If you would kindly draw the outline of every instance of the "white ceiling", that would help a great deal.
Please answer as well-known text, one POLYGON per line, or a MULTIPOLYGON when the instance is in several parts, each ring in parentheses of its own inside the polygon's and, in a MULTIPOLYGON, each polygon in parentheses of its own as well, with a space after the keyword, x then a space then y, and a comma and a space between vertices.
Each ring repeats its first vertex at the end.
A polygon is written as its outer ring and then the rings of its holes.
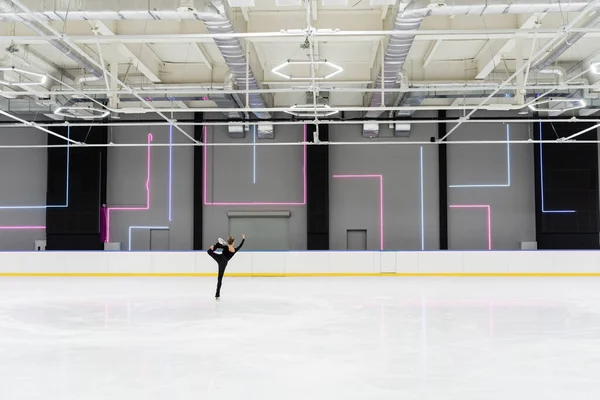
MULTIPOLYGON (((78 7, 83 9, 91 0, 73 1, 72 15, 62 14, 63 21, 52 11, 66 9, 67 1, 21 0, 23 4, 51 21, 51 26, 82 49, 97 62, 103 61, 107 71, 116 71, 120 80, 137 90, 165 85, 183 85, 175 89, 165 89, 165 94, 190 86, 223 88, 229 69, 221 52, 212 38, 182 36, 208 33, 204 22, 183 16, 181 20, 157 21, 142 13, 139 20, 79 20, 78 7)), ((436 85, 490 83, 501 83, 518 69, 519 57, 526 63, 554 37, 561 28, 580 16, 580 11, 547 14, 451 15, 425 17, 403 67, 403 75, 398 77, 398 87, 421 87, 427 83, 429 93, 436 93, 436 85), (536 18, 539 22, 537 34, 532 31, 515 39, 514 31, 536 18)), ((353 93, 337 91, 342 88, 364 89, 373 85, 381 66, 381 51, 387 44, 387 35, 376 32, 391 29, 396 10, 407 5, 389 6, 372 5, 370 0, 354 0, 343 6, 324 6, 321 1, 310 1, 312 10, 309 20, 312 27, 321 30, 340 30, 337 36, 311 37, 314 59, 325 59, 342 67, 344 71, 329 80, 318 81, 322 92, 328 92, 331 106, 366 106, 369 96, 359 90, 353 93), (346 31, 369 31, 377 34, 345 36, 346 31)), ((304 102, 310 81, 290 81, 270 71, 287 59, 310 60, 310 49, 303 48, 306 39, 301 36, 258 37, 259 33, 287 31, 297 32, 307 28, 306 6, 287 7, 278 6, 274 0, 253 0, 249 7, 231 7, 225 2, 228 15, 237 31, 258 35, 239 39, 250 58, 251 69, 262 89, 296 89, 292 92, 276 93, 266 101, 269 107, 284 107, 304 102)), ((20 22, 0 23, 0 64, 5 67, 15 66, 51 75, 72 87, 76 86, 72 79, 87 74, 81 66, 20 22), (17 54, 5 50, 10 46, 17 46, 17 54)), ((600 29, 586 28, 585 36, 558 57, 553 66, 562 68, 570 75, 582 73, 580 77, 594 85, 600 76, 585 71, 594 60, 600 61, 600 29)), ((46 85, 20 89, 10 88, 28 99, 67 88, 50 79, 46 85)), ((94 96, 111 86, 113 91, 121 87, 109 79, 84 84, 75 88, 94 96)), ((116 0, 95 0, 93 9, 86 12, 102 11, 107 17, 120 10, 116 0)), ((311 77, 310 66, 289 66, 286 71, 297 77, 311 77)), ((455 99, 430 99, 422 106, 433 107, 456 104, 455 99)), ((532 73, 530 78, 558 84, 559 77, 532 73)), ((151 0, 159 11, 176 0, 151 0)), ((328 66, 318 66, 315 77, 323 77, 332 71, 328 66)), ((131 0, 127 7, 141 7, 149 1, 131 0)), ((0 20, 13 20, 18 17, 0 13, 0 20)), ((199 11, 205 6, 202 0, 196 0, 196 7, 199 11)), ((197 96, 207 95, 207 90, 197 89, 197 96)), ((205 106, 215 107, 216 103, 205 101, 205 106)), ((114 104, 119 104, 118 98, 113 96, 114 104)), ((245 89, 243 81, 237 89, 245 89)), ((185 100, 178 105, 187 106, 185 100)))

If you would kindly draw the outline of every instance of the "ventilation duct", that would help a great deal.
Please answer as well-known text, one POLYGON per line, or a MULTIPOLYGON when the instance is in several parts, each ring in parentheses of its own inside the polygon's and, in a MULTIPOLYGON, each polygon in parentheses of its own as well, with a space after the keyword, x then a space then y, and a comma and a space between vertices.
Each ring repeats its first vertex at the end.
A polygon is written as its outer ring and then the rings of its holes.
POLYGON ((245 138, 246 128, 245 130, 245 125, 228 125, 228 134, 230 138, 237 139, 241 139, 245 138))
MULTIPOLYGON (((70 58, 82 67, 87 72, 99 78, 103 77, 104 74, 102 70, 94 65, 84 58, 73 51, 74 50, 60 40, 55 39, 51 39, 47 41, 61 52, 70 58)), ((30 21, 23 17, 20 21, 37 34, 41 36, 53 36, 49 30, 40 23, 34 20, 30 21)), ((0 12, 5 13, 16 13, 19 11, 12 1, 8 0, 0 0, 0 12)))
POLYGON ((401 137, 406 138, 410 136, 410 134, 411 124, 407 122, 398 122, 393 125, 393 130, 395 138, 396 137, 401 137))
POLYGON ((178 12, 186 12, 191 13, 196 12, 195 3, 194 5, 194 0, 180 0, 180 3, 178 8, 177 9, 178 12))
POLYGON ((274 139, 274 130, 273 125, 269 124, 270 125, 262 125, 262 124, 257 126, 257 135, 258 139, 274 139))
MULTIPOLYGON (((243 87, 252 90, 258 90, 259 86, 253 73, 251 70, 247 71, 247 60, 244 51, 238 38, 230 37, 232 38, 215 38, 214 40, 231 72, 235 84, 239 87, 243 87), (247 79, 247 73, 248 71, 248 82, 247 79)), ((215 16, 203 19, 209 33, 214 34, 226 34, 235 33, 232 25, 225 13, 225 8, 222 0, 212 0, 213 6, 218 10, 215 16)), ((248 96, 248 106, 251 108, 267 108, 266 102, 260 93, 250 93, 248 96)), ((255 112, 256 117, 263 119, 268 119, 272 116, 267 112, 255 112)))
POLYGON ((363 127, 362 136, 366 138, 375 138, 379 136, 379 124, 364 124, 363 127))
MULTIPOLYGON (((426 16, 445 15, 476 15, 480 16, 500 14, 524 14, 569 12, 582 11, 590 2, 584 1, 569 3, 556 2, 552 3, 551 0, 516 0, 512 1, 504 0, 489 0, 484 3, 475 4, 469 0, 454 0, 452 4, 438 3, 433 3, 429 0, 414 0, 403 10, 398 7, 394 16, 392 30, 403 32, 403 35, 391 35, 384 52, 383 71, 383 77, 380 68, 374 87, 378 89, 395 87, 398 77, 402 70, 405 61, 414 41, 415 35, 406 33, 418 30, 422 21, 426 16), (432 4, 438 6, 433 8, 432 4)), ((388 92, 383 95, 374 92, 368 101, 369 107, 388 106, 393 103, 393 94, 388 92)), ((384 111, 369 111, 364 118, 378 118, 384 111)))
MULTIPOLYGON (((207 98, 212 101, 220 108, 227 108, 231 109, 240 107, 241 106, 231 94, 210 93, 207 98)), ((233 78, 231 73, 226 75, 224 83, 224 90, 232 90, 234 85, 233 78)), ((226 115, 231 119, 242 119, 241 113, 236 112, 231 112, 226 115)))
MULTIPOLYGON (((549 66, 556 62, 559 57, 569 49, 587 33, 585 32, 576 32, 574 33, 569 33, 563 41, 563 43, 546 55, 531 68, 531 70, 543 73, 546 69, 549 66)), ((596 26, 600 21, 600 13, 596 10, 594 15, 585 23, 582 26, 582 28, 591 28, 596 26)), ((556 69, 547 69, 550 71, 556 71, 556 69)), ((550 74, 554 72, 546 72, 550 74)))
MULTIPOLYGON (((0 21, 22 22, 37 34, 41 36, 53 36, 35 17, 50 21, 58 19, 105 20, 168 20, 199 19, 204 22, 209 32, 214 34, 223 33, 235 33, 232 25, 225 12, 224 2, 220 0, 212 0, 212 6, 206 6, 201 10, 196 10, 192 0, 157 0, 151 3, 153 8, 149 8, 147 1, 139 1, 105 0, 101 2, 96 0, 81 0, 72 5, 70 1, 54 4, 55 9, 29 14, 23 13, 9 0, 0 0, 0 21), (74 9, 67 9, 70 5, 74 9)), ((246 87, 246 59, 244 51, 238 38, 216 38, 215 43, 223 56, 233 76, 235 84, 246 87)), ((88 73, 100 78, 104 76, 104 72, 76 53, 68 45, 57 39, 47 41, 77 63, 88 73)), ((249 108, 268 108, 261 94, 251 93, 249 97, 249 108)), ((250 72, 248 89, 257 90, 259 86, 251 70, 250 72)), ((272 117, 266 112, 258 112, 254 114, 259 118, 266 119, 272 117)))

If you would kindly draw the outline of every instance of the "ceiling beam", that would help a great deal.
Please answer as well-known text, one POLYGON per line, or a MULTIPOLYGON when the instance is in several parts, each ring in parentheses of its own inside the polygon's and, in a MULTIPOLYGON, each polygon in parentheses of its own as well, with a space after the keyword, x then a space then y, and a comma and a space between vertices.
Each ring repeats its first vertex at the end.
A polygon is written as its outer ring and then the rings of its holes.
MULTIPOLYGON (((266 58, 260 46, 253 42, 252 46, 254 49, 255 54, 260 64, 263 71, 263 74, 266 75, 270 70, 267 65, 266 60, 266 58)), ((267 82, 263 82, 264 85, 267 82)))
MULTIPOLYGON (((451 30, 436 30, 424 29, 414 32, 416 41, 457 40, 508 40, 518 36, 524 38, 551 39, 562 30, 558 28, 552 29, 527 30, 511 29, 487 30, 483 29, 451 30)), ((187 43, 191 42, 208 43, 214 43, 213 37, 218 35, 203 33, 192 34, 186 33, 153 34, 141 33, 98 37, 91 35, 64 35, 71 43, 84 44, 109 43, 113 42, 126 43, 187 43)), ((334 34, 323 34, 318 32, 312 39, 329 42, 338 41, 352 42, 361 41, 378 41, 394 32, 368 29, 363 31, 343 30, 334 34)), ((280 42, 288 42, 292 40, 303 40, 303 34, 299 33, 284 34, 278 31, 260 32, 238 33, 232 36, 243 38, 247 41, 280 42)), ((0 42, 7 42, 17 44, 40 44, 48 41, 51 37, 20 35, 5 35, 0 37, 0 42)), ((600 38, 600 27, 572 29, 572 32, 584 32, 587 38, 600 38)))
MULTIPOLYGON (((478 73, 475 79, 485 79, 501 62, 503 58, 515 48, 515 38, 513 38, 503 43, 499 43, 495 41, 489 40, 476 57, 476 62, 478 66, 478 73)), ((538 26, 540 21, 545 15, 535 14, 525 20, 521 25, 519 29, 527 30, 538 26)))
POLYGON ((198 50, 199 53, 203 63, 207 66, 208 69, 212 70, 213 68, 213 62, 204 49, 203 45, 200 43, 193 43, 194 47, 198 50))
POLYGON ((381 19, 384 20, 385 20, 386 17, 388 12, 389 6, 385 5, 383 7, 382 5, 381 19))
POLYGON ((437 40, 431 44, 426 55, 423 59, 423 68, 427 67, 432 60, 435 53, 435 52, 441 43, 443 41, 440 39, 441 40, 437 40))
MULTIPOLYGON (((142 47, 139 55, 135 55, 127 46, 122 43, 118 44, 118 52, 130 61, 132 65, 152 82, 157 83, 161 82, 159 75, 159 70, 161 61, 146 45, 142 43, 142 47)), ((99 34, 105 36, 116 36, 112 29, 107 26, 104 22, 98 21, 89 21, 99 34)))
POLYGON ((240 10, 244 19, 246 22, 247 24, 249 21, 249 12, 248 7, 240 7, 240 10))

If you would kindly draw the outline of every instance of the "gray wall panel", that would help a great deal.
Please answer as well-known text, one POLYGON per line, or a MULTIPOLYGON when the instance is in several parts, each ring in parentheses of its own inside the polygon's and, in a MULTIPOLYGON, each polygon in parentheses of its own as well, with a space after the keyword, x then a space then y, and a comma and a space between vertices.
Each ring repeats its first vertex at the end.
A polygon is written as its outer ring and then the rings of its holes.
MULTIPOLYGON (((368 142, 373 144, 359 145, 336 145, 330 147, 330 174, 379 174, 383 175, 384 207, 384 250, 421 250, 421 181, 420 150, 423 146, 423 183, 424 249, 429 250, 439 249, 438 181, 437 174, 438 162, 437 147, 428 145, 378 145, 376 141, 429 141, 430 136, 435 136, 437 127, 435 124, 413 124, 410 138, 398 139, 392 137, 392 133, 387 126, 380 126, 380 139, 366 139, 361 136, 362 125, 331 125, 330 130, 330 140, 340 142, 368 142)), ((367 249, 372 250, 380 249, 379 185, 376 179, 340 179, 332 178, 330 184, 330 246, 332 250, 345 250, 348 229, 367 229, 367 249)))
MULTIPOLYGON (((207 203, 300 203, 291 205, 255 205, 251 204, 237 205, 204 205, 204 229, 203 234, 205 247, 211 246, 218 236, 225 237, 228 233, 228 211, 261 211, 288 210, 292 213, 289 222, 289 245, 291 250, 299 250, 306 249, 306 208, 304 203, 304 174, 303 170, 304 154, 303 146, 255 146, 221 147, 207 147, 206 167, 207 203), (256 166, 256 180, 254 180, 254 166, 256 166)), ((275 139, 263 141, 268 143, 301 142, 303 137, 303 125, 275 126, 275 139)), ((253 143, 254 139, 252 130, 247 134, 245 139, 230 139, 227 133, 227 126, 208 126, 207 133, 209 143, 253 143)), ((253 232, 245 232, 250 237, 253 232)), ((264 142, 256 139, 258 143, 264 142)))
MULTIPOLYGON (((492 249, 519 249, 521 241, 535 241, 535 198, 533 164, 533 145, 521 144, 510 145, 510 186, 508 186, 507 171, 508 165, 507 146, 503 144, 477 144, 473 145, 448 145, 448 185, 491 185, 487 187, 449 187, 448 198, 450 204, 463 205, 489 205, 491 210, 492 249)), ((487 209, 449 209, 449 248, 459 250, 488 249, 487 230, 487 209)), ((506 125, 498 123, 476 123, 463 125, 448 138, 453 141, 482 140, 506 140, 506 125)), ((530 137, 531 124, 510 124, 510 140, 524 140, 530 137)))
MULTIPOLYGON (((193 147, 172 147, 172 221, 169 221, 169 146, 151 148, 150 210, 112 211, 110 225, 111 241, 121 242, 123 250, 128 248, 128 226, 170 226, 170 250, 188 250, 192 248, 193 174, 193 147)), ((147 146, 142 147, 115 147, 108 150, 108 166, 107 199, 110 207, 121 207, 144 208, 146 204, 147 146)), ((153 133, 153 143, 169 144, 169 127, 114 127, 109 133, 110 140, 115 143, 147 143, 148 134, 153 133)), ((184 143, 190 140, 173 128, 173 143, 184 143)), ((185 127, 187 133, 193 134, 193 127, 185 127)), ((141 235, 137 231, 136 236, 141 235)))
MULTIPOLYGON (((47 173, 47 150, 43 148, 35 148, 31 149, 0 149, 0 206, 42 206, 46 204, 47 173)), ((0 250, 33 250, 35 240, 45 240, 45 230, 26 230, 0 229, 0 250)), ((4 227, 19 226, 45 226, 46 213, 44 208, 39 209, 0 209, 0 226, 4 227)), ((38 130, 29 128, 20 128, 16 129, 1 129, 0 138, 0 145, 43 145, 47 143, 46 134, 38 130)))

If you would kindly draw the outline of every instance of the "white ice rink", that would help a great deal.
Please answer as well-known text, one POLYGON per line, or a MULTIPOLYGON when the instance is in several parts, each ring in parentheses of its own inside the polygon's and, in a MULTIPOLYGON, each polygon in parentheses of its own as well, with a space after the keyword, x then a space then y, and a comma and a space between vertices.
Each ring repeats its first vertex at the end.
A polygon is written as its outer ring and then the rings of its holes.
POLYGON ((225 278, 221 302, 213 300, 215 278, 0 278, 0 399, 5 400, 240 400, 345 399, 435 400, 567 400, 600 399, 600 279, 594 278, 419 278, 379 277, 371 278, 225 278))

